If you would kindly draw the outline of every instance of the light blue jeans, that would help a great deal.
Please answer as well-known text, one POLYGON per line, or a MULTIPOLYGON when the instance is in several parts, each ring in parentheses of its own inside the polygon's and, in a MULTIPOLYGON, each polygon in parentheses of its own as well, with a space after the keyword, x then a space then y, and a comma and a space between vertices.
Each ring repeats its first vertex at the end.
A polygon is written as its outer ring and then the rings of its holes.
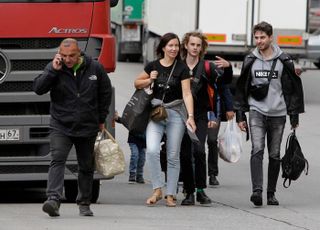
POLYGON ((146 137, 147 151, 146 149, 147 160, 150 170, 151 174, 151 178, 153 189, 162 188, 165 184, 161 169, 160 160, 160 145, 163 134, 166 133, 167 137, 166 148, 167 146, 167 195, 176 195, 180 169, 180 147, 183 135, 185 131, 185 124, 180 114, 173 110, 167 108, 168 117, 165 121, 155 122, 151 120, 148 124, 146 132, 146 137))

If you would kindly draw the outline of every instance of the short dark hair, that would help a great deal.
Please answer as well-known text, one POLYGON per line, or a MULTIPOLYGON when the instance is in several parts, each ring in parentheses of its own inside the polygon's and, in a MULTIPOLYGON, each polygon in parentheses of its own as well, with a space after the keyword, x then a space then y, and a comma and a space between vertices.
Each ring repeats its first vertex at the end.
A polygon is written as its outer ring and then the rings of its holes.
MULTIPOLYGON (((170 40, 175 39, 177 39, 179 43, 179 49, 180 47, 180 40, 178 36, 179 35, 177 35, 173 33, 167 33, 165 34, 161 37, 161 38, 156 50, 156 55, 157 53, 158 58, 162 58, 164 57, 164 53, 163 49, 167 44, 170 40)), ((176 55, 178 56, 176 58, 180 59, 180 55, 176 55)))
POLYGON ((257 24, 253 27, 253 36, 257 31, 261 31, 266 33, 269 37, 273 35, 273 29, 272 25, 264 21, 261 22, 257 24))

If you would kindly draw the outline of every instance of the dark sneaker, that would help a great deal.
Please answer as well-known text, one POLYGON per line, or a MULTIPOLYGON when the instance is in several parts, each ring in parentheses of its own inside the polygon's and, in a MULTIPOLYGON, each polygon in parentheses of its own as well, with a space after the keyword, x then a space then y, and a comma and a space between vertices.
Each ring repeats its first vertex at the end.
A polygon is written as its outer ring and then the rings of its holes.
POLYGON ((213 175, 209 177, 209 185, 214 186, 218 186, 219 185, 219 181, 217 180, 216 176, 213 175))
POLYGON ((42 207, 42 210, 46 213, 51 217, 55 217, 60 216, 59 212, 60 202, 55 200, 48 200, 46 201, 45 201, 42 207))
POLYGON ((197 192, 196 194, 196 198, 197 202, 198 202, 202 205, 207 206, 211 206, 212 202, 210 198, 206 195, 204 191, 200 191, 202 192, 197 192))
POLYGON ((253 192, 253 193, 250 198, 250 201, 254 203, 255 206, 262 206, 262 192, 260 191, 257 191, 253 192))
POLYGON ((185 205, 186 206, 191 205, 195 205, 195 198, 193 193, 189 194, 187 194, 185 199, 182 200, 181 205, 185 205))
POLYGON ((136 180, 136 182, 140 184, 144 184, 145 182, 143 177, 137 177, 136 180))
POLYGON ((135 183, 136 181, 136 176, 134 175, 130 175, 129 178, 128 182, 131 183, 135 183))
POLYGON ((277 205, 275 206, 279 205, 279 202, 275 197, 274 193, 270 194, 268 194, 267 197, 267 205, 277 205))
POLYGON ((82 216, 93 216, 93 212, 91 210, 89 205, 79 205, 79 215, 82 216))

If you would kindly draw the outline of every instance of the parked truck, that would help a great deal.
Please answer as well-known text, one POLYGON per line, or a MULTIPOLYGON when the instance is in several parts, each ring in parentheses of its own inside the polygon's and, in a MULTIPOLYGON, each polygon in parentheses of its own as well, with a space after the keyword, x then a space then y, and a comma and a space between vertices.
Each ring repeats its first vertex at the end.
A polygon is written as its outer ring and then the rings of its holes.
MULTIPOLYGON (((41 73, 46 65, 51 61, 58 50, 58 46, 64 38, 72 37, 77 39, 80 47, 86 53, 102 63, 108 73, 115 70, 115 38, 111 35, 110 18, 110 7, 117 4, 117 0, 67 0, 61 1, 51 0, 0 0, 0 7, 1 11, 0 18, 0 182, 16 182, 29 186, 38 186, 46 184, 48 168, 50 161, 49 138, 49 116, 50 99, 49 94, 39 96, 34 93, 32 87, 34 78, 41 73)), ((66 163, 65 178, 65 196, 67 200, 74 201, 77 195, 77 174, 78 170, 75 152, 73 148, 66 163)), ((93 189, 93 203, 98 199, 100 186, 99 179, 109 179, 95 173, 93 189)), ((106 120, 106 124, 110 132, 114 134, 113 118, 115 102, 113 89, 113 100, 110 109, 110 114, 106 120)))
POLYGON ((173 1, 169 0, 145 0, 144 11, 144 27, 143 50, 144 62, 149 62, 155 59, 155 48, 159 41, 159 37, 167 32, 175 32, 181 37, 186 32, 197 29, 201 30, 207 37, 209 42, 208 53, 211 59, 215 55, 222 56, 232 61, 236 68, 234 72, 238 75, 241 65, 241 61, 248 52, 255 46, 252 31, 253 26, 259 22, 266 21, 272 24, 274 29, 274 42, 278 44, 282 49, 292 55, 294 58, 305 57, 306 53, 306 35, 308 31, 308 8, 309 0, 202 0, 177 0, 173 1))
POLYGON ((128 60, 133 61, 139 61, 142 57, 143 19, 144 0, 120 0, 117 6, 111 9, 111 15, 112 31, 116 38, 117 42, 116 44, 117 58, 118 61, 124 61, 128 60))

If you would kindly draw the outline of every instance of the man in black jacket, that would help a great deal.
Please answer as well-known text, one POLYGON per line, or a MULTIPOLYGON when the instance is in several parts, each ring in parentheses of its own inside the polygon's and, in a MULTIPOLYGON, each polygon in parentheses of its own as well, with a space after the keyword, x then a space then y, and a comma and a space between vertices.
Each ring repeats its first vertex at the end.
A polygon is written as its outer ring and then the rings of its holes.
POLYGON ((102 65, 96 61, 81 53, 76 40, 71 38, 67 38, 61 42, 58 53, 54 57, 53 61, 48 64, 44 70, 34 81, 34 90, 37 94, 41 95, 50 91, 51 103, 50 112, 51 116, 50 123, 51 130, 50 139, 51 162, 49 167, 47 187, 47 195, 48 199, 43 205, 42 209, 50 216, 59 216, 60 201, 62 197, 64 178, 65 163, 70 150, 73 145, 75 146, 79 168, 78 181, 78 187, 79 191, 76 202, 79 206, 80 215, 85 216, 92 216, 93 212, 90 209, 94 168, 94 156, 93 152, 95 140, 98 131, 105 128, 104 124, 108 111, 111 102, 112 92, 111 82, 102 65))
POLYGON ((263 174, 263 157, 265 145, 265 138, 267 135, 267 144, 269 155, 267 195, 267 205, 279 205, 279 201, 275 198, 276 186, 280 169, 280 149, 287 113, 290 117, 290 121, 292 129, 297 128, 299 123, 299 114, 304 112, 304 104, 302 84, 300 78, 295 72, 292 59, 280 49, 277 45, 273 44, 273 27, 264 21, 254 26, 253 31, 256 47, 254 51, 245 57, 237 85, 234 104, 238 124, 241 130, 247 131, 247 127, 245 112, 249 111, 249 119, 252 147, 250 163, 251 169, 252 190, 253 192, 250 199, 256 206, 262 206, 263 174), (262 89, 264 84, 267 84, 267 92, 265 96, 262 89), (253 89, 259 87, 257 95, 253 93, 253 89))

